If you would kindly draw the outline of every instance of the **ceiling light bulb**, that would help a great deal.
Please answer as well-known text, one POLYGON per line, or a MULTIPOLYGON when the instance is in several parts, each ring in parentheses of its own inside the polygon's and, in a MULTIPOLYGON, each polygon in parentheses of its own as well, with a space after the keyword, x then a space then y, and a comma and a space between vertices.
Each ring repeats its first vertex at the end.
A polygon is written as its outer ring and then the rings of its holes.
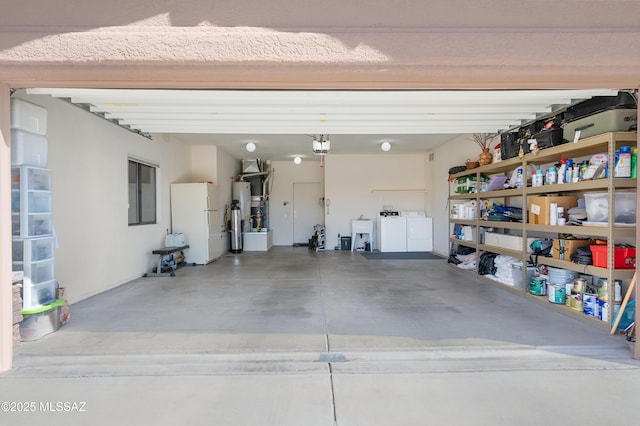
POLYGON ((246 145, 246 150, 249 152, 254 152, 256 148, 256 147, 255 143, 251 142, 248 142, 246 145))
POLYGON ((297 165, 301 164, 302 160, 301 157, 297 156, 295 158, 294 156, 293 162, 297 165))
POLYGON ((381 145, 381 149, 386 152, 390 150, 391 149, 391 145, 388 141, 384 141, 381 145))

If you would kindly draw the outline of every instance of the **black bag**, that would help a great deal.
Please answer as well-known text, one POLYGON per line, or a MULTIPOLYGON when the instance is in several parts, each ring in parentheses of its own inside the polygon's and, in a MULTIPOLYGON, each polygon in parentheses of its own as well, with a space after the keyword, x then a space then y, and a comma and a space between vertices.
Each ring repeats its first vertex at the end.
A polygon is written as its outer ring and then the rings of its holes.
POLYGON ((637 100, 630 92, 619 92, 617 96, 597 96, 579 103, 573 106, 568 108, 564 114, 564 121, 568 122, 601 112, 610 108, 637 108, 637 100))
POLYGON ((470 247, 462 245, 458 245, 457 249, 456 250, 456 254, 463 255, 467 255, 472 253, 476 251, 475 248, 470 247))
POLYGON ((519 147, 518 132, 513 132, 509 133, 505 133, 501 134, 501 141, 500 145, 501 159, 503 160, 515 157, 517 156, 519 151, 519 147))
POLYGON ((589 247, 578 247, 575 252, 575 253, 570 256, 571 260, 575 263, 586 265, 592 265, 593 263, 592 257, 592 253, 589 247))
POLYGON ((563 128, 552 128, 547 130, 543 130, 538 133, 533 135, 531 139, 536 139, 539 149, 543 149, 559 145, 567 142, 563 137, 563 128))
POLYGON ((498 255, 494 253, 484 252, 480 257, 480 259, 478 271, 479 275, 483 275, 494 274, 497 272, 497 268, 496 268, 494 263, 495 259, 498 255))
POLYGON ((449 169, 449 174, 451 175, 467 170, 466 166, 455 166, 449 169))
POLYGON ((553 240, 534 240, 531 245, 532 254, 539 256, 550 256, 553 244, 553 240))

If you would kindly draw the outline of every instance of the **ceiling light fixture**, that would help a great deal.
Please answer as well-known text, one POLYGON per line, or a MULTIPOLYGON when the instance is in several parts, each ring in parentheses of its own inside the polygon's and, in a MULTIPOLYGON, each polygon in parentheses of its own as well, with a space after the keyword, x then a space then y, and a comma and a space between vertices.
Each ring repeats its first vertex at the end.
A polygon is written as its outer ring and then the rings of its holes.
POLYGON ((385 152, 387 152, 391 149, 391 145, 390 142, 386 141, 383 141, 381 145, 381 150, 385 152))
POLYGON ((248 152, 254 152, 256 150, 256 146, 254 142, 248 142, 245 147, 248 152))
POLYGON ((301 164, 302 160, 301 157, 297 156, 295 158, 294 156, 293 162, 297 165, 301 164))

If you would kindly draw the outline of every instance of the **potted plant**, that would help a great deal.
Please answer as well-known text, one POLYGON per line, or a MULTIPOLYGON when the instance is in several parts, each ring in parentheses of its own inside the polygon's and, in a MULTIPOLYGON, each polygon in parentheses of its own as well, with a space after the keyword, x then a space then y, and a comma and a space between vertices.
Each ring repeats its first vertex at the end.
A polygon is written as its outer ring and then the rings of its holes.
POLYGON ((487 134, 483 133, 474 133, 472 140, 480 147, 482 151, 479 155, 478 160, 480 166, 486 165, 492 163, 493 156, 489 149, 490 139, 487 134))

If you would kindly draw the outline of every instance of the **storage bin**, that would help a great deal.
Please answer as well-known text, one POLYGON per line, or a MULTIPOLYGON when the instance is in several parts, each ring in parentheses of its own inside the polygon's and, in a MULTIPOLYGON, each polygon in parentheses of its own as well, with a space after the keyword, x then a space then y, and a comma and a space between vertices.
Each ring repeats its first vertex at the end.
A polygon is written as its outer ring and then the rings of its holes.
POLYGON ((46 168, 27 166, 11 167, 11 190, 46 191, 51 191, 52 187, 51 180, 51 170, 46 168))
POLYGON ((61 317, 62 307, 65 302, 61 298, 47 305, 34 309, 22 311, 23 319, 20 325, 20 335, 22 341, 32 341, 37 340, 59 329, 61 322, 61 317))
POLYGON ((47 166, 48 144, 46 137, 38 134, 28 132, 21 130, 11 129, 11 165, 45 167, 47 166))
POLYGON ((24 262, 28 263, 46 260, 53 259, 54 255, 54 237, 46 237, 44 238, 22 239, 14 239, 12 242, 12 258, 13 262, 24 262))
MULTIPOLYGON (((614 250, 614 269, 634 269, 636 265, 636 247, 616 247, 614 250)), ((608 267, 608 245, 591 245, 590 249, 592 253, 593 261, 593 265, 597 267, 606 268, 608 267)))
MULTIPOLYGON (((608 214, 609 210, 608 201, 608 192, 593 192, 584 194, 587 217, 589 222, 595 222, 608 223, 609 219, 608 214)), ((615 191, 615 223, 636 224, 636 202, 637 196, 636 192, 629 192, 615 191)))
POLYGON ((24 275, 23 281, 25 285, 32 285, 44 283, 54 279, 54 259, 50 259, 41 261, 29 262, 17 261, 12 263, 12 269, 15 271, 23 271, 24 275))
POLYGON ((26 209, 21 209, 31 213, 52 213, 52 195, 50 191, 46 191, 40 192, 29 191, 27 198, 27 202, 26 209))
POLYGON ((53 280, 48 282, 34 285, 28 285, 24 282, 22 287, 23 309, 29 310, 30 309, 35 309, 53 302, 56 298, 56 282, 53 280))
POLYGON ((28 217, 25 223, 22 222, 20 214, 12 214, 12 236, 20 238, 28 238, 49 236, 53 236, 52 215, 49 213, 39 213, 41 214, 23 215, 28 217))
POLYGON ((18 98, 12 98, 10 105, 11 111, 10 128, 15 129, 22 130, 40 135, 46 135, 47 129, 47 110, 43 107, 23 100, 18 98))
MULTIPOLYGON (((520 261, 520 263, 512 263, 512 279, 514 286, 519 288, 523 288, 523 265, 520 261)), ((529 283, 532 277, 534 277, 536 269, 532 266, 528 266, 527 269, 526 283, 529 283)))

